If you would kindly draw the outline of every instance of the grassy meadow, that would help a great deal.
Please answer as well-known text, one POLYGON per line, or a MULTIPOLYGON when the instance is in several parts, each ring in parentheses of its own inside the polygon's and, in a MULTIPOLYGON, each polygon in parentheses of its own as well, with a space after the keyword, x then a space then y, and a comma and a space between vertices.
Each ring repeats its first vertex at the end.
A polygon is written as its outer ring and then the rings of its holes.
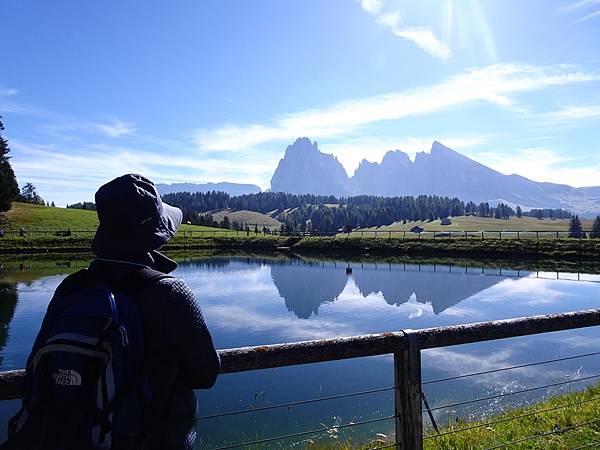
MULTIPOLYGON (((96 212, 86 210, 43 206, 24 203, 14 202, 11 210, 5 213, 0 226, 9 231, 13 230, 18 231, 22 225, 27 232, 63 231, 69 229, 75 232, 95 232, 98 225, 98 221, 96 212)), ((192 231, 196 232, 201 231, 206 231, 213 232, 222 230, 217 228, 184 224, 180 227, 180 231, 192 231)))
POLYGON ((252 211, 244 210, 225 209, 223 210, 215 211, 210 213, 216 221, 221 222, 227 216, 231 222, 236 221, 247 224, 253 229, 255 224, 262 230, 263 226, 272 229, 279 229, 281 225, 279 221, 270 216, 270 215, 252 211))
MULTIPOLYGON (((481 231, 532 231, 565 232, 569 230, 569 219, 539 219, 528 217, 504 219, 487 218, 483 218, 472 216, 462 216, 451 218, 452 224, 448 225, 442 226, 440 220, 436 220, 431 222, 425 221, 407 222, 405 223, 399 222, 386 226, 370 228, 365 230, 382 231, 408 231, 415 226, 421 226, 426 232, 433 231, 445 232, 452 231, 470 231, 474 232, 481 231)), ((582 220, 583 230, 591 230, 593 220, 582 220)))

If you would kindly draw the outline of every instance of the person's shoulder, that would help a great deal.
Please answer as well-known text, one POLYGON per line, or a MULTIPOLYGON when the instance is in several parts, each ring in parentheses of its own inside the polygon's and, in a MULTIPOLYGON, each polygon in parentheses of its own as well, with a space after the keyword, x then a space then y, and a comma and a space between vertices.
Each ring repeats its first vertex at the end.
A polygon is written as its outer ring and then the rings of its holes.
POLYGON ((187 284, 181 279, 174 277, 166 277, 159 280, 155 283, 154 287, 158 292, 171 298, 193 299, 194 297, 193 293, 187 284))
POLYGON ((74 291, 81 288, 83 286, 88 282, 88 276, 87 269, 84 269, 68 275, 58 286, 55 292, 55 295, 65 296, 74 291))

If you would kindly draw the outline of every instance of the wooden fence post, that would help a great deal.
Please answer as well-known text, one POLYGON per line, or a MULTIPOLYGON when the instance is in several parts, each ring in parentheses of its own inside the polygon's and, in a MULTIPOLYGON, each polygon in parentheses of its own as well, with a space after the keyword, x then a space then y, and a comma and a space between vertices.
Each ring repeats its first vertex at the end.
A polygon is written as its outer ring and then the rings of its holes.
POLYGON ((407 340, 407 349, 394 353, 395 406, 395 450, 422 450, 423 446, 422 417, 421 401, 422 397, 421 382, 421 353, 416 344, 415 334, 405 333, 407 340))

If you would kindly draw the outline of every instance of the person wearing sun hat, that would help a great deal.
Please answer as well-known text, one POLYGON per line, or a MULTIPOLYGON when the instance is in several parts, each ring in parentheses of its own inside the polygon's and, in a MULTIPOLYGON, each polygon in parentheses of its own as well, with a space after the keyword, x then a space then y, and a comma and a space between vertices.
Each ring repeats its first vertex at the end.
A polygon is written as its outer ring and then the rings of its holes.
POLYGON ((9 422, 8 439, 0 448, 10 450, 82 450, 86 449, 135 450, 193 450, 196 438, 196 397, 193 390, 213 387, 220 369, 220 360, 193 293, 184 281, 169 275, 178 265, 157 250, 175 235, 182 221, 182 211, 163 202, 153 182, 140 175, 128 174, 117 178, 100 187, 95 196, 99 225, 92 243, 92 250, 96 257, 87 268, 70 275, 61 282, 50 302, 28 360, 23 390, 24 396, 21 409, 9 422))
MULTIPOLYGON (((161 279, 142 290, 136 298, 144 326, 145 352, 145 365, 151 392, 151 399, 148 409, 148 440, 145 444, 147 449, 193 449, 195 438, 196 397, 191 389, 205 389, 214 386, 220 366, 219 358, 192 291, 181 279, 169 277, 161 279)), ((99 225, 92 243, 92 251, 97 256, 90 266, 90 271, 115 279, 124 278, 140 264, 166 274, 178 267, 176 263, 157 250, 173 237, 182 223, 182 211, 163 202, 153 182, 141 175, 129 174, 117 178, 99 188, 95 196, 99 225)))

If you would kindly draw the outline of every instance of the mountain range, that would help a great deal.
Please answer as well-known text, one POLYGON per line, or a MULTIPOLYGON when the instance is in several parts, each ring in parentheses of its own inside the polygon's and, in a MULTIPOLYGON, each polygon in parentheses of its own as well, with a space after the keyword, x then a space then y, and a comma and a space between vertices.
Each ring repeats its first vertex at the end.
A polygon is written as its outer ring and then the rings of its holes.
POLYGON ((246 194, 252 194, 261 192, 261 187, 251 184, 246 184, 223 182, 218 183, 202 183, 204 184, 188 183, 158 184, 156 186, 160 194, 163 195, 170 193, 183 192, 212 192, 210 191, 224 192, 230 195, 234 196, 246 194))
POLYGON ((534 181, 519 175, 506 175, 473 160, 435 141, 430 152, 418 152, 413 162, 406 153, 399 150, 387 152, 381 163, 363 160, 351 178, 334 155, 322 153, 316 143, 307 138, 300 138, 287 148, 271 180, 271 190, 277 192, 344 196, 355 195, 403 196, 434 195, 456 197, 465 201, 498 203, 503 202, 513 206, 519 205, 525 210, 533 208, 564 208, 585 216, 596 215, 600 210, 600 187, 576 188, 566 185, 534 181))

